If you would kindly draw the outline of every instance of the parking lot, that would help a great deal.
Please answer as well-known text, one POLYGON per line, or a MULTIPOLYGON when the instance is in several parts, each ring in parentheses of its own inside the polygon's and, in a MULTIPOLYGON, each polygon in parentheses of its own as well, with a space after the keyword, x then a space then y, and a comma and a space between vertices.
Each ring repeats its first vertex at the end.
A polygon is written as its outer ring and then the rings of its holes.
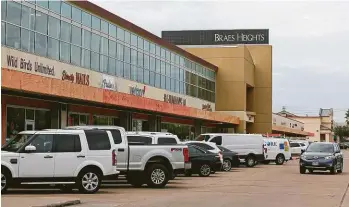
POLYGON ((319 173, 300 175, 298 167, 298 160, 290 161, 282 166, 272 165, 259 165, 253 168, 244 168, 246 167, 235 168, 229 173, 220 172, 205 178, 193 176, 194 177, 178 177, 167 185, 165 189, 134 188, 125 184, 105 184, 101 190, 96 194, 90 195, 83 195, 76 192, 71 194, 63 194, 56 190, 48 189, 41 190, 27 189, 20 189, 10 190, 7 195, 2 196, 2 205, 11 207, 33 205, 39 205, 34 202, 48 200, 69 200, 80 199, 82 204, 78 205, 84 207, 141 206, 157 206, 161 207, 166 206, 170 207, 175 206, 185 207, 186 206, 241 206, 246 207, 263 206, 274 207, 282 205, 284 207, 349 207, 349 194, 348 190, 349 182, 349 151, 344 152, 345 159, 344 172, 341 174, 331 175, 328 173, 319 173))

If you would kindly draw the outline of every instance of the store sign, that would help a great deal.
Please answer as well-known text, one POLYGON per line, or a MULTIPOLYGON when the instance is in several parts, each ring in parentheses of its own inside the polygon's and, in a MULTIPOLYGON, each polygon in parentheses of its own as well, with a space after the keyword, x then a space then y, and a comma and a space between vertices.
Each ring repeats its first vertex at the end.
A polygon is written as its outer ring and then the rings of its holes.
POLYGON ((16 57, 11 55, 7 55, 7 65, 10 67, 19 69, 33 72, 47 75, 54 76, 55 76, 55 73, 54 66, 51 67, 42 63, 38 62, 32 62, 23 58, 16 57))
POLYGON ((143 97, 145 95, 146 87, 145 85, 143 88, 138 88, 138 86, 129 86, 129 93, 133 95, 143 97))
POLYGON ((75 75, 75 77, 73 73, 69 74, 66 70, 63 70, 62 75, 62 80, 69 81, 73 83, 84 85, 89 86, 90 81, 89 79, 89 75, 76 72, 75 75))
POLYGON ((269 29, 244 29, 242 30, 199 30, 177 31, 162 31, 162 38, 174 44, 179 45, 210 45, 233 44, 269 44, 269 29))
POLYGON ((101 87, 104 89, 117 91, 117 86, 115 80, 115 78, 111 76, 105 75, 103 74, 102 76, 101 87))
POLYGON ((167 94, 164 94, 164 102, 170 103, 172 104, 176 104, 186 106, 186 99, 179 97, 167 94))
POLYGON ((212 111, 212 109, 211 104, 202 104, 202 110, 207 111, 212 111))

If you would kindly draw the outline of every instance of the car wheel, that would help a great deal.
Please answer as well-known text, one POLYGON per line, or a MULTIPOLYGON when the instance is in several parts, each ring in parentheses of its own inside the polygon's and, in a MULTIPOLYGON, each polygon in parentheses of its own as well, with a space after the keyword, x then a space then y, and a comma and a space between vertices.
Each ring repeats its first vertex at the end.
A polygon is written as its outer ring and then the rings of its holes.
POLYGON ((231 170, 232 168, 232 162, 228 159, 227 159, 223 161, 223 164, 222 169, 227 172, 231 170))
POLYGON ((246 159, 246 166, 249 167, 254 167, 256 162, 255 158, 252 156, 248 156, 246 159))
POLYGON ((167 169, 164 165, 160 164, 153 164, 147 168, 147 185, 150 187, 156 188, 160 188, 165 187, 169 180, 169 174, 167 169))
POLYGON ((80 173, 78 180, 78 186, 79 190, 81 193, 90 194, 96 193, 99 189, 101 184, 101 175, 97 172, 96 171, 91 169, 92 170, 84 170, 84 171, 80 173))
POLYGON ((202 164, 199 169, 199 176, 204 177, 208 177, 211 173, 211 167, 207 164, 202 164))
POLYGON ((280 154, 276 157, 276 164, 279 165, 283 165, 285 161, 285 159, 284 155, 280 154))
POLYGON ((5 169, 1 169, 1 193, 6 193, 7 189, 8 189, 11 178, 11 177, 10 173, 6 170, 5 169))
POLYGON ((336 174, 337 171, 336 166, 335 166, 331 168, 330 171, 331 174, 336 174))
POLYGON ((342 173, 343 171, 343 163, 341 163, 340 168, 341 169, 337 170, 338 173, 342 173))
POLYGON ((304 167, 300 167, 299 170, 300 170, 300 174, 305 174, 306 170, 304 167))

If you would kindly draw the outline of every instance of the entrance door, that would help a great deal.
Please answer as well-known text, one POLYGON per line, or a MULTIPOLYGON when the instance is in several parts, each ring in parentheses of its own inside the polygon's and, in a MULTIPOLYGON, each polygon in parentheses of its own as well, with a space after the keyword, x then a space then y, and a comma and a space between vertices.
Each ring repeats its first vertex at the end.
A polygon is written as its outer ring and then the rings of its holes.
POLYGON ((36 129, 35 128, 35 121, 31 120, 26 120, 25 123, 25 130, 28 131, 36 129))

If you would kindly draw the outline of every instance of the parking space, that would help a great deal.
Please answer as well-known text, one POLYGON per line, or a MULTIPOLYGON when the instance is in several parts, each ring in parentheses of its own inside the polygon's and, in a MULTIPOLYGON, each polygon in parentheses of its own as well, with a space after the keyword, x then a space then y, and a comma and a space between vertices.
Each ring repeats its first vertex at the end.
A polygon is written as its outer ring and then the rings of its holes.
POLYGON ((344 151, 345 161, 344 170, 343 174, 331 175, 329 173, 299 174, 298 160, 290 161, 281 167, 273 164, 267 165, 259 165, 253 168, 244 168, 246 167, 234 168, 230 173, 219 172, 206 178, 199 177, 195 176, 191 177, 178 177, 167 185, 165 189, 134 188, 125 184, 108 184, 104 184, 102 188, 97 194, 89 195, 84 195, 76 193, 68 194, 63 194, 58 191, 49 189, 41 190, 26 189, 24 190, 10 190, 8 195, 3 195, 2 200, 6 199, 6 203, 11 204, 12 207, 22 199, 36 199, 44 197, 74 199, 80 199, 82 203, 78 206, 88 207, 135 206, 166 206, 170 207, 175 206, 179 206, 183 207, 188 206, 241 206, 246 207, 263 206, 274 207, 282 205, 284 207, 313 207, 349 207, 349 193, 347 193, 349 184, 349 151, 344 151))

